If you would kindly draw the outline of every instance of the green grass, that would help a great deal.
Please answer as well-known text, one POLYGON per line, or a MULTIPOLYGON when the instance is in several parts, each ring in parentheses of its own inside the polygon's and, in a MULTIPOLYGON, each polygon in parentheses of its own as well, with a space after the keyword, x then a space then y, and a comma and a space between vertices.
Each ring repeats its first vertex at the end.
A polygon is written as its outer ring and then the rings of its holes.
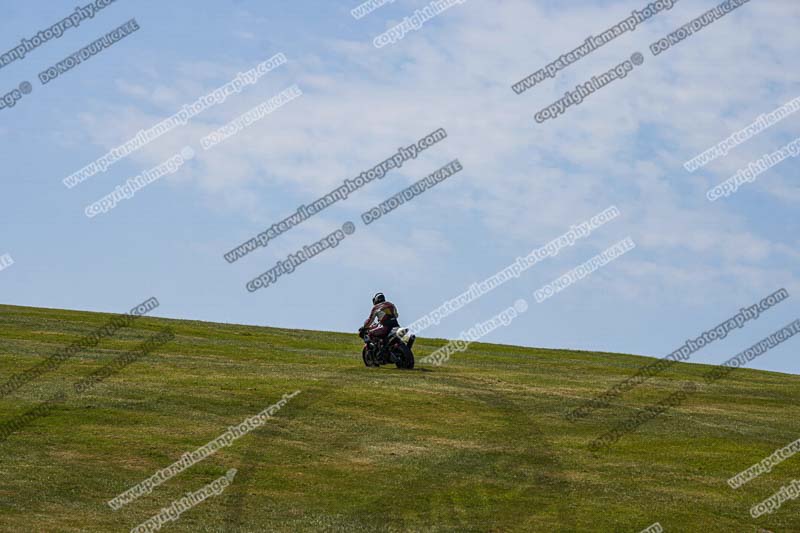
MULTIPOLYGON (((363 368, 357 335, 159 319, 148 316, 0 401, 0 424, 62 390, 68 400, 0 444, 0 531, 128 531, 189 491, 196 491, 234 467, 239 471, 231 486, 164 527, 163 531, 582 531, 637 532, 657 521, 669 532, 711 532, 800 531, 800 500, 786 502, 776 513, 754 520, 748 510, 800 474, 799 455, 734 492, 725 480, 800 437, 800 377, 745 369, 714 385, 705 385, 701 377, 709 366, 680 364, 619 398, 615 405, 573 424, 563 414, 653 359, 627 355, 523 348, 477 343, 441 367, 420 366, 412 371, 363 368), (115 513, 105 502, 298 388, 302 392, 265 425, 115 513), (622 438, 613 448, 595 455, 587 449, 588 442, 644 407, 675 391, 685 380, 695 381, 700 389, 683 404, 622 438), (173 328, 177 338, 79 397, 72 385, 166 326, 173 328)), ((104 323, 110 315, 0 305, 0 378, 2 382, 104 323)), ((444 344, 443 340, 419 339, 415 348, 418 359, 444 344)))

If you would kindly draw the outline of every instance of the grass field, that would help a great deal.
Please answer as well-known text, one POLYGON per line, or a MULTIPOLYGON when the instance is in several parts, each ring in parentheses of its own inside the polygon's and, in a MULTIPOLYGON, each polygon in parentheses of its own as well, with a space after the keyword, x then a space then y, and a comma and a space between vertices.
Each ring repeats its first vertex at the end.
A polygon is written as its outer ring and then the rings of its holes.
MULTIPOLYGON (((238 472, 230 486, 163 527, 165 531, 580 531, 637 532, 658 521, 666 532, 711 532, 800 531, 800 500, 788 501, 774 514, 752 520, 748 509, 800 475, 800 455, 734 491, 725 480, 800 437, 800 377, 743 369, 710 386, 700 378, 709 366, 679 364, 620 398, 617 404, 573 424, 563 414, 653 360, 635 356, 476 344, 441 367, 419 365, 415 370, 365 369, 360 359, 360 340, 354 335, 172 320, 145 317, 0 400, 1 424, 63 390, 67 398, 0 444, 0 530, 9 532, 128 531, 188 492, 197 490, 235 468, 238 472), (261 427, 116 512, 105 502, 296 390, 302 391, 261 427), (593 454, 586 445, 617 423, 678 389, 686 380, 697 382, 698 391, 682 404, 623 438, 612 448, 593 454), (173 329, 176 338, 80 395, 72 385, 167 326, 173 329)), ((0 383, 35 364, 62 347, 103 325, 110 315, 0 305, 0 383)), ((422 338, 414 346, 418 359, 445 343, 422 338)))

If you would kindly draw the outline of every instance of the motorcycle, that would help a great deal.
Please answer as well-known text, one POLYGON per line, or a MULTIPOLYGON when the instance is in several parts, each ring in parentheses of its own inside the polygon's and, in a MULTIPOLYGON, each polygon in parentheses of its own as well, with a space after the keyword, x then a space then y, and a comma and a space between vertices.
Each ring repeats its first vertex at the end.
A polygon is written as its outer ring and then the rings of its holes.
POLYGON ((364 329, 359 333, 365 344, 362 350, 362 358, 366 367, 379 367, 386 364, 395 364, 398 369, 413 369, 415 363, 412 348, 416 338, 408 328, 394 327, 384 339, 371 339, 364 329))

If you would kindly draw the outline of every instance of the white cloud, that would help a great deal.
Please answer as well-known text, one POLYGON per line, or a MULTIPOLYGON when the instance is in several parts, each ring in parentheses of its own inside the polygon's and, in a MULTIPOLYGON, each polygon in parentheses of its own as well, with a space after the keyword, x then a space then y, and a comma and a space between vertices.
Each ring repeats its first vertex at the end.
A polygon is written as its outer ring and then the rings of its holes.
MULTIPOLYGON (((248 212, 257 227, 290 214, 295 206, 266 214, 257 194, 266 189, 291 192, 311 200, 387 157, 401 144, 407 144, 441 126, 450 136, 392 178, 393 192, 453 158, 460 158, 465 168, 448 194, 436 196, 437 207, 457 218, 479 214, 499 246, 519 247, 522 254, 530 244, 542 243, 613 203, 619 206, 625 216, 613 225, 620 238, 631 233, 645 257, 621 261, 642 284, 667 292, 677 288, 698 288, 711 281, 716 268, 726 276, 716 284, 767 284, 777 272, 770 262, 790 258, 781 236, 760 236, 748 227, 747 216, 708 204, 703 195, 708 186, 731 174, 755 153, 747 145, 694 176, 683 171, 682 163, 766 111, 795 96, 799 71, 789 58, 800 45, 800 13, 791 2, 752 2, 656 58, 646 46, 712 6, 684 2, 563 71, 560 75, 518 97, 509 85, 627 16, 646 2, 617 2, 609 6, 564 5, 546 9, 520 0, 469 2, 446 13, 393 46, 376 51, 370 42, 332 40, 324 58, 314 55, 290 56, 291 66, 264 81, 134 157, 144 165, 156 163, 295 81, 306 94, 221 146, 199 155, 195 173, 181 178, 201 188, 227 208, 248 212), (624 80, 616 81, 554 121, 538 126, 532 115, 578 83, 619 63, 637 50, 645 54, 645 63, 624 80)), ((183 67, 171 85, 146 88, 140 83, 119 81, 120 92, 164 109, 165 115, 236 74, 230 65, 194 64, 183 67)), ((85 123, 96 142, 110 143, 160 120, 131 106, 123 110, 109 109, 85 123)), ((409 227, 424 251, 448 241, 435 229, 424 229, 398 213, 398 224, 409 227)), ((764 188, 787 203, 800 197, 797 187, 771 176, 764 188)), ((344 204, 357 211, 385 194, 388 187, 375 184, 344 204)), ((380 255, 392 247, 361 227, 362 246, 380 255)), ((420 251, 398 250, 394 261, 409 268, 419 268, 420 251)), ((319 221, 305 223, 316 231, 331 225, 319 221)), ((448 258, 434 255, 426 260, 432 266, 448 258)))

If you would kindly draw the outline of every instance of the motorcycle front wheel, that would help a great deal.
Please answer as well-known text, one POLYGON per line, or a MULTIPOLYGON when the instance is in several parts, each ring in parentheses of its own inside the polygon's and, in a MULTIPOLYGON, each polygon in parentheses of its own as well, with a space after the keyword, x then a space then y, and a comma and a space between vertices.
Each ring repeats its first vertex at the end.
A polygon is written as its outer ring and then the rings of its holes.
POLYGON ((365 344, 362 350, 362 359, 366 367, 375 367, 380 366, 374 363, 372 356, 369 349, 367 345, 365 344))

